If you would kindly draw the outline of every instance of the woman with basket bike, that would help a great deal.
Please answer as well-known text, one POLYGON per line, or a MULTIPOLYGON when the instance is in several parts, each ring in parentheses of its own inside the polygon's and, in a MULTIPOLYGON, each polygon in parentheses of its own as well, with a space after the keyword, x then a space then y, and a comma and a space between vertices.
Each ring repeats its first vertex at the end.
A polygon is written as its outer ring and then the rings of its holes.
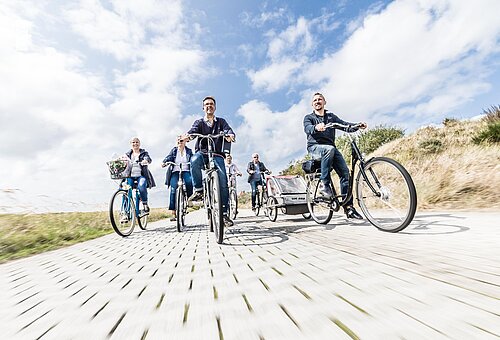
MULTIPOLYGON (((235 133, 224 118, 215 116, 216 104, 215 98, 208 96, 203 99, 202 103, 205 114, 203 118, 196 120, 189 131, 181 138, 188 141, 197 137, 194 154, 191 158, 191 172, 194 189, 193 195, 189 199, 190 202, 202 200, 204 197, 202 170, 214 166, 218 177, 217 181, 219 187, 215 189, 220 191, 220 198, 222 205, 222 215, 220 217, 224 225, 216 226, 222 229, 225 226, 231 226, 235 223, 228 217, 228 203, 229 193, 224 158, 225 157, 224 142, 234 142, 235 138, 235 133), (210 161, 213 161, 213 165, 210 161)), ((219 234, 217 238, 218 242, 222 244, 223 232, 218 232, 219 234)), ((206 198, 208 193, 205 193, 206 198)))
MULTIPOLYGON (((135 225, 135 219, 138 218, 140 228, 145 229, 147 222, 147 216, 150 210, 148 203, 148 194, 147 189, 154 187, 155 183, 154 179, 147 166, 153 161, 147 151, 140 148, 140 141, 136 136, 130 140, 131 145, 131 149, 125 153, 124 159, 118 160, 118 162, 126 162, 128 165, 122 173, 112 178, 121 180, 119 189, 114 194, 110 203, 110 218, 112 226, 119 235, 123 236, 127 236, 131 234, 135 225), (137 195, 133 195, 134 190, 138 191, 137 195), (140 208, 140 202, 142 202, 142 211, 140 208)), ((116 161, 108 162, 111 168, 110 163, 116 162, 116 161)))

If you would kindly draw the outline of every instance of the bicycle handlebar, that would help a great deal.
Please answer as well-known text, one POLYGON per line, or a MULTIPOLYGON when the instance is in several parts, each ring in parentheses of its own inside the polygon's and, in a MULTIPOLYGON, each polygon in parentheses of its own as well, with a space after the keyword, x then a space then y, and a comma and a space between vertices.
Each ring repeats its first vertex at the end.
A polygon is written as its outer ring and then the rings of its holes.
POLYGON ((227 132, 223 131, 219 132, 221 133, 215 134, 210 134, 206 135, 198 133, 195 133, 187 134, 191 137, 207 138, 206 139, 210 138, 214 139, 215 138, 225 137, 234 136, 233 134, 228 134, 227 132))
POLYGON ((336 129, 345 129, 345 132, 351 133, 357 131, 363 124, 358 123, 358 124, 349 125, 345 125, 338 123, 329 123, 325 125, 325 128, 331 128, 329 127, 336 129))
POLYGON ((169 161, 161 164, 165 164, 165 166, 168 165, 174 165, 172 166, 180 165, 178 166, 186 165, 190 165, 190 162, 183 162, 177 163, 169 161))

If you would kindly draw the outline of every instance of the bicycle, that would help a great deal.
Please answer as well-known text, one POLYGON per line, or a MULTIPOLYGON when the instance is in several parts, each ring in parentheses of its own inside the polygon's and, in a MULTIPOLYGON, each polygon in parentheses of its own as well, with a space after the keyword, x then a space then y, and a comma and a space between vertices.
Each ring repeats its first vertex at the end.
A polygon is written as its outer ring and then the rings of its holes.
POLYGON ((407 227, 413 219, 416 211, 417 197, 415 186, 409 173, 399 162, 387 157, 374 157, 366 161, 356 142, 357 137, 353 137, 352 133, 358 130, 360 125, 347 126, 335 123, 329 123, 325 127, 345 129, 350 140, 352 152, 352 158, 348 192, 346 197, 337 194, 332 185, 333 194, 331 198, 323 197, 320 193, 320 160, 310 160, 312 167, 306 174, 307 186, 306 196, 308 209, 314 221, 320 224, 326 224, 331 220, 333 212, 337 212, 353 195, 353 189, 355 188, 357 201, 364 215, 370 223, 380 230, 390 232, 398 232, 407 227), (358 171, 354 188, 354 174, 358 163, 358 171))
POLYGON ((137 187, 137 179, 130 183, 133 180, 129 177, 122 180, 118 189, 112 196, 109 207, 110 221, 113 228, 117 234, 123 237, 129 236, 133 231, 137 220, 139 226, 142 230, 146 230, 149 214, 140 209, 140 198, 139 191, 137 187))
POLYGON ((264 173, 260 173, 261 178, 261 182, 262 184, 257 186, 257 192, 255 206, 253 210, 255 215, 255 216, 259 216, 260 208, 262 208, 264 212, 264 215, 267 216, 267 212, 266 205, 268 203, 268 199, 269 199, 266 180, 265 175, 270 175, 272 171, 265 171, 264 173))
POLYGON ((236 174, 231 174, 228 179, 229 189, 229 198, 228 211, 229 217, 233 220, 235 219, 238 212, 238 197, 236 187, 236 174))
POLYGON ((224 131, 219 134, 211 134, 205 135, 197 133, 193 133, 188 136, 207 139, 208 153, 208 167, 205 163, 205 175, 203 182, 204 199, 203 199, 205 210, 206 208, 209 223, 210 231, 215 233, 215 236, 217 243, 222 244, 224 237, 224 227, 223 210, 222 195, 219 176, 219 171, 215 163, 214 146, 214 139, 229 136, 224 131))
POLYGON ((189 161, 185 163, 184 162, 178 163, 171 162, 167 162, 164 164, 174 166, 178 165, 180 169, 179 174, 175 196, 176 227, 178 232, 180 232, 184 230, 186 226, 185 221, 185 216, 187 215, 188 205, 188 199, 187 188, 182 175, 184 170, 183 169, 183 165, 190 165, 189 161))

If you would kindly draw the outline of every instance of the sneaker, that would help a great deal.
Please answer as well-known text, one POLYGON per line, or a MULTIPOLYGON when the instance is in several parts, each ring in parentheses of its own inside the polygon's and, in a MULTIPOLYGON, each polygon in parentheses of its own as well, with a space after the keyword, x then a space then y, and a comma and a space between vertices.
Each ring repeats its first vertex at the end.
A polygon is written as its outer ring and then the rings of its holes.
POLYGON ((128 216, 125 214, 123 214, 120 219, 120 223, 128 223, 129 221, 128 216))
POLYGON ((363 217, 357 212, 353 206, 352 206, 345 208, 345 212, 348 219, 354 219, 363 220, 363 217))
POLYGON ((320 189, 320 194, 325 197, 330 198, 333 194, 333 192, 329 183, 328 182, 324 182, 322 181, 320 189))
POLYGON ((225 227, 229 227, 234 225, 234 223, 229 217, 227 214, 223 214, 223 218, 225 227))
POLYGON ((143 203, 143 209, 145 213, 149 213, 150 211, 150 209, 147 203, 143 203))
POLYGON ((176 217, 174 217, 176 216, 172 217, 171 216, 170 221, 176 221, 176 217))
POLYGON ((201 190, 195 190, 191 196, 188 199, 189 202, 200 201, 203 199, 203 189, 199 189, 201 190))

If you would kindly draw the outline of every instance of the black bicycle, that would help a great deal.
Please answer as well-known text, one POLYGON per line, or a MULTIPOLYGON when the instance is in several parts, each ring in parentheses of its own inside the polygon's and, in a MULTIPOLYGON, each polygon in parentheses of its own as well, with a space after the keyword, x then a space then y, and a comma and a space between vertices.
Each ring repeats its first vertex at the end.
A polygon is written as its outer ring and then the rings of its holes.
POLYGON ((352 155, 349 188, 346 198, 337 194, 333 186, 333 197, 324 197, 320 192, 320 160, 310 160, 311 167, 303 166, 306 171, 307 190, 306 195, 308 209, 315 222, 322 224, 326 224, 331 220, 333 212, 339 210, 353 195, 352 190, 355 189, 358 204, 367 220, 380 230, 390 232, 398 232, 407 227, 413 219, 416 211, 417 201, 416 190, 412 178, 404 167, 395 160, 385 157, 375 157, 365 161, 364 157, 356 143, 357 138, 352 135, 361 125, 347 126, 335 123, 329 123, 325 127, 341 129, 346 131, 351 143, 352 155), (357 163, 358 171, 354 188, 354 174, 357 163))
POLYGON ((224 224, 223 211, 222 194, 219 176, 219 170, 216 165, 214 157, 217 155, 214 154, 215 138, 223 138, 229 136, 224 131, 219 134, 214 134, 204 135, 196 133, 190 134, 190 136, 208 140, 207 141, 208 149, 208 166, 205 166, 205 176, 203 180, 204 202, 204 206, 207 212, 210 230, 211 232, 215 232, 215 235, 217 243, 222 244, 224 237, 224 224))
POLYGON ((176 223, 177 231, 180 232, 184 230, 186 226, 185 221, 185 217, 188 211, 188 197, 186 184, 183 178, 183 171, 190 171, 188 170, 183 170, 183 166, 189 165, 191 163, 181 163, 167 162, 164 164, 174 166, 178 165, 180 169, 179 173, 179 177, 176 191, 175 196, 175 201, 176 223))
POLYGON ((266 180, 265 175, 270 175, 271 171, 268 170, 263 173, 260 173, 261 178, 261 182, 262 184, 257 186, 257 192, 256 197, 255 206, 253 210, 255 214, 256 217, 257 215, 258 217, 261 207, 264 212, 264 215, 268 216, 267 215, 267 210, 266 205, 268 202, 269 197, 267 188, 267 184, 266 180))

